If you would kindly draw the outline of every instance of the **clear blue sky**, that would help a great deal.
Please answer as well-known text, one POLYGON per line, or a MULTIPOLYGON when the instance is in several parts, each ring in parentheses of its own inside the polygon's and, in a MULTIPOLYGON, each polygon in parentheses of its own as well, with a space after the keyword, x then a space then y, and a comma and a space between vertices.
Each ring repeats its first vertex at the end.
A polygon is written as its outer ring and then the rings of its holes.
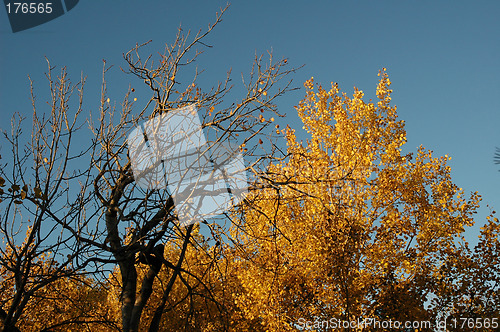
MULTIPOLYGON (((206 70, 202 80, 209 82, 223 79, 226 71, 232 67, 234 83, 239 83, 240 73, 249 71, 254 54, 273 50, 275 57, 287 57, 292 66, 306 65, 294 77, 297 87, 313 75, 319 83, 338 82, 343 90, 351 94, 354 85, 363 90, 369 98, 374 96, 378 69, 386 67, 393 83, 393 101, 398 107, 399 116, 406 121, 408 141, 406 149, 414 151, 421 144, 434 151, 436 155, 450 154, 454 182, 467 191, 479 191, 484 198, 477 223, 482 224, 487 213, 486 204, 500 210, 500 166, 493 164, 494 147, 500 145, 500 1, 234 1, 222 22, 207 40, 214 48, 208 49, 197 64, 206 70)), ((14 34, 10 28, 5 10, 0 10, 0 128, 8 130, 10 117, 17 111, 29 117, 31 113, 27 75, 34 79, 40 101, 48 95, 43 75, 46 70, 45 55, 54 65, 67 67, 75 82, 82 72, 87 75, 86 110, 97 109, 99 100, 102 58, 116 66, 108 78, 109 94, 119 102, 132 77, 121 74, 117 66, 124 65, 122 54, 138 43, 153 40, 151 51, 162 51, 165 42, 173 42, 179 23, 186 29, 196 31, 214 20, 215 11, 226 5, 226 1, 81 0, 77 6, 66 14, 46 24, 14 34)), ((295 129, 302 128, 293 108, 304 95, 304 89, 287 94, 277 104, 295 129)), ((476 228, 468 238, 475 243, 476 228)))

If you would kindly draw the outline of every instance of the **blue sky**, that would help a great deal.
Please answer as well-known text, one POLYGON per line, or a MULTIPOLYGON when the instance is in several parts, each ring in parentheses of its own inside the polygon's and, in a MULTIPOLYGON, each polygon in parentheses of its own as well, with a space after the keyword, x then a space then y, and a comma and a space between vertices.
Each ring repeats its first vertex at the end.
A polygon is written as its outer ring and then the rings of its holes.
MULTIPOLYGON (((196 64, 205 70, 203 81, 214 84, 225 77, 226 71, 232 67, 234 83, 238 85, 241 72, 248 73, 255 53, 264 53, 272 49, 276 58, 286 57, 292 66, 306 65, 293 76, 295 85, 299 86, 312 75, 318 83, 328 86, 331 81, 338 82, 342 90, 350 94, 354 85, 363 90, 368 98, 374 97, 378 70, 385 66, 393 83, 393 103, 398 106, 398 114, 406 123, 408 141, 406 149, 413 152, 420 144, 440 155, 450 155, 453 181, 468 192, 477 190, 484 197, 477 224, 482 224, 488 212, 486 204, 500 210, 500 166, 493 164, 494 147, 500 145, 500 19, 500 1, 234 1, 221 23, 206 40, 214 47, 206 50, 196 64)), ((139 84, 120 72, 119 67, 125 65, 121 55, 137 43, 152 40, 151 52, 162 52, 164 43, 173 41, 179 25, 195 32, 214 20, 215 12, 225 5, 226 1, 180 1, 82 0, 75 8, 59 18, 40 26, 13 34, 10 28, 5 10, 0 10, 0 129, 9 129, 9 118, 17 111, 29 118, 31 113, 27 75, 34 79, 40 101, 48 96, 43 74, 47 69, 44 56, 48 57, 53 65, 65 66, 75 82, 82 72, 87 76, 85 104, 87 110, 97 109, 99 101, 102 59, 115 66, 108 77, 109 94, 119 102, 129 83, 139 84)), ((281 112, 287 114, 287 121, 298 130, 302 127, 293 108, 304 95, 302 89, 285 95, 278 103, 281 112)), ((477 231, 477 226, 468 238, 474 244, 477 231)))

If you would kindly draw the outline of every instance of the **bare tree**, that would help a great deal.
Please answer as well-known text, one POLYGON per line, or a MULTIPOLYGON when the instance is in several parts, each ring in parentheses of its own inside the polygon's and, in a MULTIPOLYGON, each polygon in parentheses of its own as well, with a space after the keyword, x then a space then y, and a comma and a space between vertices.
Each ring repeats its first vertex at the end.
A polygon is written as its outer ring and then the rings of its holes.
MULTIPOLYGON (((20 125, 14 124, 12 133, 5 136, 13 150, 9 174, 2 168, 1 179, 10 187, 8 192, 2 192, 2 222, 0 229, 6 245, 2 250, 1 273, 10 279, 2 281, 2 288, 10 288, 0 303, 6 332, 14 329, 24 309, 36 291, 61 278, 81 274, 90 274, 96 279, 103 279, 112 266, 117 266, 121 276, 121 331, 135 331, 146 328, 150 331, 158 331, 163 314, 169 309, 169 297, 175 282, 180 279, 191 291, 185 277, 191 273, 182 267, 188 246, 199 247, 192 235, 194 224, 181 225, 173 194, 162 188, 140 186, 127 143, 130 133, 144 122, 163 116, 187 106, 195 106, 201 119, 201 126, 207 137, 206 150, 197 152, 211 160, 208 153, 221 146, 235 147, 246 159, 245 171, 252 175, 249 182, 260 173, 258 164, 276 154, 271 128, 275 117, 281 117, 274 100, 290 89, 291 81, 279 82, 296 69, 284 70, 287 60, 274 61, 270 52, 268 63, 256 55, 250 74, 242 77, 245 91, 242 97, 232 101, 230 73, 209 91, 203 91, 196 83, 199 73, 193 64, 206 46, 203 40, 220 22, 227 7, 217 14, 214 22, 193 37, 179 28, 175 39, 158 58, 141 54, 148 42, 135 47, 123 56, 128 67, 124 70, 145 84, 152 96, 139 111, 134 88, 130 87, 119 107, 114 106, 107 94, 106 74, 111 67, 104 62, 101 99, 98 113, 87 120, 93 138, 87 147, 73 152, 77 132, 82 129, 83 78, 75 85, 70 84, 65 69, 54 83, 50 64, 47 77, 51 87, 51 113, 46 117, 37 112, 33 93, 33 125, 31 142, 22 150, 20 125), (159 272, 163 267, 171 271, 151 320, 145 323, 141 319, 159 272), (170 262, 163 257, 164 243, 180 243, 178 257, 170 262), (74 112, 68 99, 74 90, 78 92, 78 103, 74 112), (137 271, 138 263, 148 267, 141 284, 137 271), (189 68, 193 68, 192 78, 186 83, 189 68), (37 264, 44 257, 49 260, 49 264, 37 264), (26 241, 21 235, 27 231, 26 241)), ((90 317, 89 321, 101 322, 102 318, 90 317)), ((218 195, 220 192, 203 192, 207 195, 218 195)), ((80 133, 77 140, 85 139, 80 133)), ((113 327, 113 322, 103 322, 113 327)))
POLYGON ((78 165, 83 160, 91 145, 86 149, 77 150, 74 140, 79 129, 84 123, 78 119, 82 111, 84 80, 83 76, 76 85, 71 83, 64 68, 56 80, 52 75, 53 68, 49 65, 47 76, 51 95, 47 104, 50 111, 46 114, 37 112, 36 100, 31 79, 31 97, 33 108, 33 122, 30 141, 23 142, 21 116, 15 115, 12 120, 12 129, 10 133, 4 133, 4 137, 11 149, 10 163, 3 164, 0 170, 0 185, 8 190, 0 189, 2 206, 0 227, 3 243, 0 249, 2 288, 0 300, 0 318, 6 331, 17 331, 16 324, 24 313, 29 302, 34 300, 40 290, 59 279, 99 270, 101 265, 93 263, 91 242, 82 242, 75 235, 82 233, 92 220, 92 216, 86 215, 87 205, 91 204, 93 195, 90 189, 90 166, 82 170, 78 165), (76 92, 78 100, 74 111, 70 112, 69 97, 76 92))

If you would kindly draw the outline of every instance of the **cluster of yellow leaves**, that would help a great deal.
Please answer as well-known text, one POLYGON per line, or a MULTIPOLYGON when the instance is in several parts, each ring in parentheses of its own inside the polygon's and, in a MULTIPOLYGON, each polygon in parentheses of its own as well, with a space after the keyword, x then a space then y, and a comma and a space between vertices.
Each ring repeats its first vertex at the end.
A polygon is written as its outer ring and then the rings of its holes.
MULTIPOLYGON (((25 292, 31 292, 32 294, 17 324, 21 331, 40 331, 46 329, 53 331, 81 331, 84 327, 89 330, 94 330, 117 325, 109 312, 110 308, 106 302, 106 290, 94 279, 81 275, 70 275, 56 278, 40 287, 43 278, 50 279, 51 275, 60 275, 64 272, 54 272, 58 268, 58 264, 49 253, 39 255, 31 264, 30 269, 24 285, 25 292)), ((13 271, 2 264, 0 268, 0 302, 3 308, 10 308, 17 286, 16 279, 21 276, 20 271, 13 271)), ((16 255, 8 246, 2 258, 3 262, 10 260, 16 255)))

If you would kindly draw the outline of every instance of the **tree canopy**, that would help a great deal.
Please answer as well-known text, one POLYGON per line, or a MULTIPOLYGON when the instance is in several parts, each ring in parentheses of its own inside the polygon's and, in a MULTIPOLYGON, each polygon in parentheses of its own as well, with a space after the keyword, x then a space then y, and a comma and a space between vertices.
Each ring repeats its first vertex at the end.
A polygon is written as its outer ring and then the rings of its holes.
MULTIPOLYGON (((273 117, 283 117, 274 101, 290 89, 288 61, 256 57, 250 74, 243 80, 244 95, 232 100, 230 77, 205 92, 196 84, 197 70, 188 83, 184 70, 198 57, 203 38, 219 23, 223 11, 208 28, 191 39, 180 30, 175 41, 157 59, 141 54, 144 45, 138 45, 123 56, 129 72, 150 91, 150 99, 140 108, 131 86, 118 108, 108 98, 106 76, 109 66, 104 62, 102 92, 97 118, 82 118, 85 78, 73 85, 64 68, 56 78, 52 75, 54 68, 49 64, 47 75, 50 91, 47 114, 39 110, 32 84, 33 122, 31 137, 24 142, 19 117, 14 117, 12 131, 3 135, 12 155, 0 172, 0 290, 0 321, 3 331, 238 331, 355 330, 340 323, 370 319, 381 322, 427 322, 431 325, 396 327, 401 330, 433 331, 446 321, 448 330, 463 330, 462 318, 472 319, 486 331, 497 331, 500 308, 500 224, 493 210, 481 231, 478 244, 473 248, 465 241, 482 197, 477 192, 467 193, 452 181, 448 156, 437 156, 422 146, 410 153, 402 152, 406 141, 405 122, 398 118, 396 107, 391 104, 391 82, 385 68, 380 71, 375 100, 364 101, 364 93, 356 88, 350 97, 334 83, 327 89, 310 79, 304 83, 305 95, 295 108, 310 139, 299 142, 294 127, 278 128, 273 117), (127 135, 143 121, 188 105, 196 105, 210 144, 237 141, 249 176, 246 198, 226 212, 221 219, 181 226, 171 193, 157 188, 143 188, 136 183, 127 146, 127 135), (90 129, 88 146, 75 146, 74 139, 86 124, 90 129)), ((371 324, 357 330, 376 330, 371 324)))

